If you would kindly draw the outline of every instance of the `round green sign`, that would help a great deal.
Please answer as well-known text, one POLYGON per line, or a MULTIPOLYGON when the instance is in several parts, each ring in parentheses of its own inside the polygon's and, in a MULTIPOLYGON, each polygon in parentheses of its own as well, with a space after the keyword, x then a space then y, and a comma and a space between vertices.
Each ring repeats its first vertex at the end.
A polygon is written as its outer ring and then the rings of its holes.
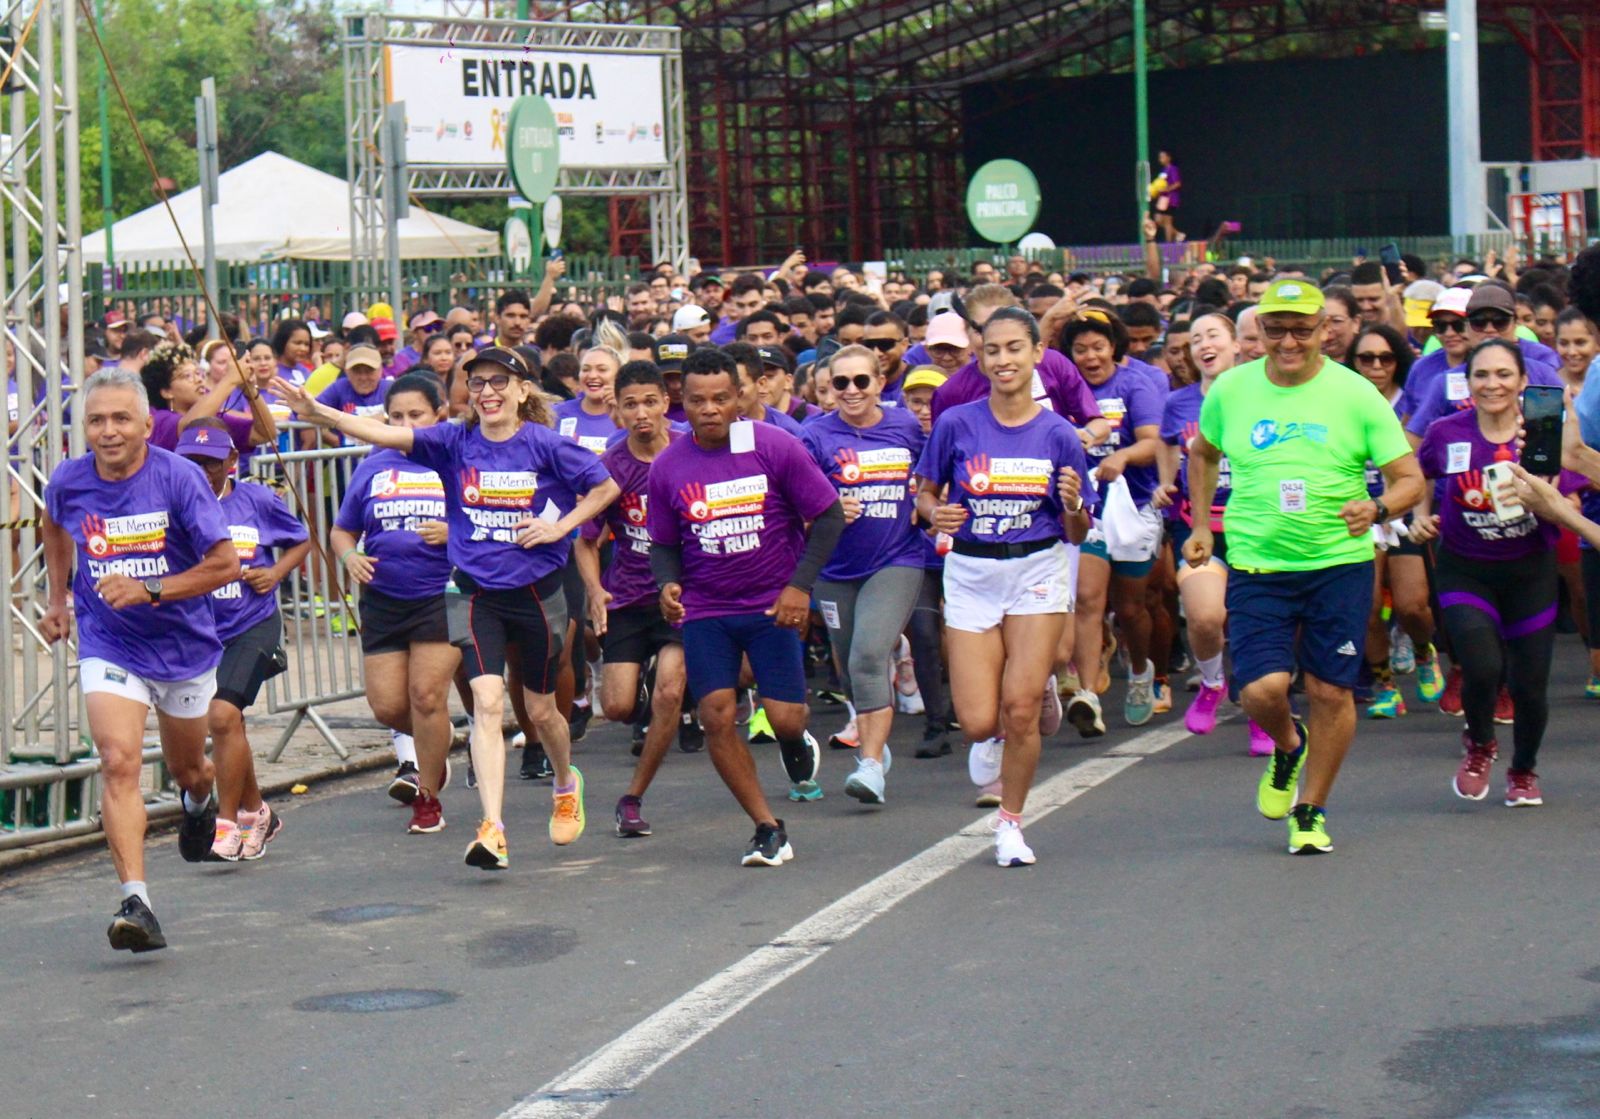
POLYGON ((530 202, 541 203, 553 194, 559 166, 559 140, 554 113, 546 99, 540 96, 527 95, 518 98, 511 107, 507 121, 507 157, 510 174, 517 189, 530 202))
POLYGON ((1015 241, 1032 228, 1038 216, 1042 197, 1037 180, 1028 167, 1014 159, 992 160, 980 167, 970 180, 966 197, 967 217, 980 235, 990 242, 1003 243, 1015 241))

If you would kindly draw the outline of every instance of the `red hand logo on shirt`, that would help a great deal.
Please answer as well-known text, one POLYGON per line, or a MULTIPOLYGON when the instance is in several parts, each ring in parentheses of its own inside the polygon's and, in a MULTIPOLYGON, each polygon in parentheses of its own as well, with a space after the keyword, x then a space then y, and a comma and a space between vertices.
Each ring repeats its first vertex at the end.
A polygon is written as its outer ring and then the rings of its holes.
POLYGON ((621 496, 620 503, 623 515, 627 522, 634 525, 641 525, 645 523, 647 515, 647 494, 641 493, 625 493, 621 496))
POLYGON ((693 521, 702 522, 709 519, 711 515, 711 510, 705 499, 705 486, 700 483, 689 483, 680 488, 680 497, 684 504, 687 516, 693 521))
POLYGON ((1453 498, 1458 504, 1475 511, 1487 510, 1492 504, 1485 486, 1481 470, 1471 470, 1456 476, 1457 482, 1457 491, 1453 498))
POLYGON ((960 482, 961 487, 969 493, 980 495, 987 493, 991 489, 990 460, 986 454, 979 454, 970 459, 964 464, 967 475, 967 480, 960 482))
POLYGON ((834 459, 840 469, 833 475, 835 479, 850 485, 858 483, 861 479, 861 469, 857 453, 851 448, 844 448, 835 453, 834 459))
POLYGON ((466 504, 476 505, 481 503, 480 477, 478 469, 474 467, 467 467, 460 471, 462 501, 466 504))
POLYGON ((80 526, 84 534, 86 550, 93 556, 102 557, 109 553, 110 547, 106 534, 106 527, 104 519, 91 514, 83 518, 80 526))
POLYGON ((378 481, 378 496, 383 497, 393 496, 398 490, 398 472, 391 470, 384 473, 378 481))

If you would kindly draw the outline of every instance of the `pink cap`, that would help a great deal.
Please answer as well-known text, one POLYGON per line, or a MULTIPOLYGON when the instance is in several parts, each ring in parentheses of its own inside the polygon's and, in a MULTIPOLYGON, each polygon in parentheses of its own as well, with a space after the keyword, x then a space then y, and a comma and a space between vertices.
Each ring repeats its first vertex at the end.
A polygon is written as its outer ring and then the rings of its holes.
POLYGON ((958 312, 948 311, 936 315, 930 320, 923 342, 925 348, 941 344, 967 348, 970 342, 964 318, 958 312))
POLYGON ((1441 313, 1452 313, 1465 317, 1468 304, 1472 294, 1470 289, 1453 287, 1446 289, 1437 297, 1429 311, 1430 315, 1441 313))

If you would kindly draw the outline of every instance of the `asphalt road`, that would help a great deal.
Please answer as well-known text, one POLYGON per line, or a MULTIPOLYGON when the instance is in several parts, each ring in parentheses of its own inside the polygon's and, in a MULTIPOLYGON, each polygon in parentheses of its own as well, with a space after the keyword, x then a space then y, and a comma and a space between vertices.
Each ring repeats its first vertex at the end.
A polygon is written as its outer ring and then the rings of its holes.
MULTIPOLYGON (((885 808, 865 809, 840 792, 850 755, 825 758, 823 802, 785 807, 798 858, 777 871, 737 866, 749 828, 701 755, 673 754, 645 804, 655 836, 626 842, 611 835, 610 809, 631 765, 623 730, 600 726, 578 749, 589 784, 589 830, 574 847, 554 849, 545 837, 546 786, 512 780, 507 807, 511 870, 489 875, 460 865, 475 819, 475 796, 459 783, 445 793, 446 832, 414 837, 375 777, 344 782, 280 805, 287 827, 263 863, 184 865, 171 832, 152 838, 149 880, 171 949, 138 957, 110 952, 103 937, 117 894, 103 853, 26 869, 0 883, 0 1116, 473 1117, 600 1114, 616 1119, 859 1116, 1600 1116, 1600 863, 1594 856, 1600 771, 1576 638, 1561 639, 1552 725, 1540 764, 1546 807, 1508 810, 1497 799, 1467 804, 1450 793, 1460 725, 1431 711, 1362 727, 1330 813, 1333 855, 1289 858, 1283 824, 1258 818, 1251 799, 1260 763, 1246 756, 1239 722, 1204 740, 1175 733, 1178 713, 1083 744, 1068 731, 1047 746, 1041 774, 1059 806, 1027 828, 1039 865, 1002 872, 988 856, 961 751, 935 762, 910 757, 921 719, 903 719, 885 808), (632 1069, 614 1084, 567 1073, 592 1069, 632 1069)), ((773 793, 784 786, 773 746, 759 755, 773 793)))

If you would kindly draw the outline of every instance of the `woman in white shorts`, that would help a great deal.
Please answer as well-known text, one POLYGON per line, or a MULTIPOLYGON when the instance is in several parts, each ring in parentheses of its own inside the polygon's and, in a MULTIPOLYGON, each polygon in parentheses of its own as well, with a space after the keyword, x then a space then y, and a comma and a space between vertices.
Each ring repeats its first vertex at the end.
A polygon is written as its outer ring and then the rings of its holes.
POLYGON ((919 516, 952 539, 944 579, 952 693, 958 719, 970 742, 969 775, 979 787, 1000 779, 1001 802, 996 821, 996 858, 1000 866, 1031 865, 1036 859, 1021 834, 1021 815, 1039 758, 1041 698, 1072 602, 1064 540, 1081 541, 1089 529, 1092 491, 1086 484, 1087 464, 1077 430, 1069 421, 1040 407, 1031 397, 1032 375, 1044 352, 1037 321, 1020 307, 998 309, 983 327, 979 366, 992 387, 988 398, 953 407, 939 415, 917 467, 919 516))

